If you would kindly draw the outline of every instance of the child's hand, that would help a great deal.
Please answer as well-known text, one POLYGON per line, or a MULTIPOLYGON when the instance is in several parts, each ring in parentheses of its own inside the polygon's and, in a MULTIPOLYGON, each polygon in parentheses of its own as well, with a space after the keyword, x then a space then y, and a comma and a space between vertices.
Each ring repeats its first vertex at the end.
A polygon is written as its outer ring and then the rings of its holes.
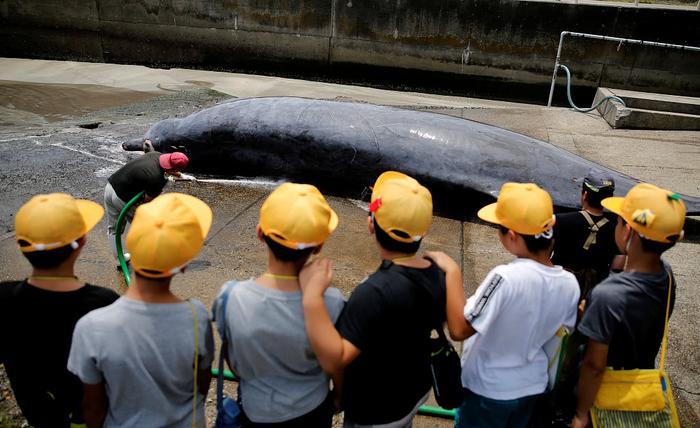
POLYGON ((319 258, 305 265, 300 272, 299 279, 302 292, 305 295, 323 295, 324 292, 330 284, 332 279, 332 264, 330 260, 325 258, 319 258))
POLYGON ((453 271, 459 272, 460 268, 458 264, 449 256, 443 252, 439 251, 428 251, 424 254, 424 258, 429 259, 438 265, 438 267, 446 273, 453 271))

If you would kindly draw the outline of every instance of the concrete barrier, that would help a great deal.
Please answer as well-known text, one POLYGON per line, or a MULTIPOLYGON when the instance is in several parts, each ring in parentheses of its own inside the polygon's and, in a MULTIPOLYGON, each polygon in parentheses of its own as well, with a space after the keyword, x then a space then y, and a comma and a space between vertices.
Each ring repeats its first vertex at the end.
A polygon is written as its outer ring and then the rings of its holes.
MULTIPOLYGON (((413 75, 413 80, 465 94, 480 95, 480 86, 537 87, 537 95, 527 95, 535 101, 545 103, 560 32, 565 30, 685 45, 700 45, 697 23, 700 13, 693 7, 635 6, 631 3, 481 0, 409 1, 297 0, 290 1, 216 0, 168 1, 140 0, 3 0, 0 4, 0 56, 65 59, 172 66, 211 67, 233 69, 268 69, 299 72, 337 72, 365 75, 381 70, 385 78, 399 81, 413 75)), ((588 40, 566 40, 561 61, 572 69, 576 86, 592 89, 602 86, 694 96, 700 96, 700 53, 588 40)))

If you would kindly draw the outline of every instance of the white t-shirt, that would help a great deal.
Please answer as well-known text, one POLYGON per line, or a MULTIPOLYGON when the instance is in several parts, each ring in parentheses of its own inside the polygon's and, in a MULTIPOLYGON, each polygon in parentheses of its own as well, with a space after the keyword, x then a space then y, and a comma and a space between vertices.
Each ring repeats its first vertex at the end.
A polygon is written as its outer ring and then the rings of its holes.
POLYGON ((473 296, 468 299, 464 309, 464 316, 477 332, 465 342, 462 357, 462 385, 478 395, 497 400, 510 400, 544 392, 548 378, 548 359, 542 346, 556 334, 557 330, 564 324, 572 331, 575 324, 579 290, 575 276, 560 266, 549 267, 529 259, 517 259, 511 263, 495 267, 486 277, 473 296))

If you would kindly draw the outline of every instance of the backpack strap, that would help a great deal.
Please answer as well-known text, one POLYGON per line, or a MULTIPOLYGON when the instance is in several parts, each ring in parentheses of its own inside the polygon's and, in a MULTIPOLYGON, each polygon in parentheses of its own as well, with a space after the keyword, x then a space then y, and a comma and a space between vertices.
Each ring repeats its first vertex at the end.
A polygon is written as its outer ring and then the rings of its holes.
POLYGON ((662 342, 660 362, 660 369, 663 373, 664 368, 665 360, 667 345, 667 340, 668 326, 670 310, 671 297, 672 287, 673 280, 671 271, 669 266, 668 271, 668 289, 666 309, 665 315, 665 319, 664 332, 662 342))
POLYGON ((597 222, 594 223, 592 218, 588 212, 584 210, 580 211, 580 212, 589 225, 589 234, 586 240, 583 245, 583 250, 589 250, 590 246, 596 243, 597 232, 606 224, 609 222, 608 218, 604 217, 597 222))

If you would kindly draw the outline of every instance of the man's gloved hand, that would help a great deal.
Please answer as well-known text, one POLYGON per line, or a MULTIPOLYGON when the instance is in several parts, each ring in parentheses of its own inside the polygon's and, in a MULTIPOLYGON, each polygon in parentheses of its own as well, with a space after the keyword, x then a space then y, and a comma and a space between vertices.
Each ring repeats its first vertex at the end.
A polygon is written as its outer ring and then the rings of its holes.
POLYGON ((193 181, 197 181, 196 177, 187 174, 181 173, 179 177, 180 180, 193 181))

